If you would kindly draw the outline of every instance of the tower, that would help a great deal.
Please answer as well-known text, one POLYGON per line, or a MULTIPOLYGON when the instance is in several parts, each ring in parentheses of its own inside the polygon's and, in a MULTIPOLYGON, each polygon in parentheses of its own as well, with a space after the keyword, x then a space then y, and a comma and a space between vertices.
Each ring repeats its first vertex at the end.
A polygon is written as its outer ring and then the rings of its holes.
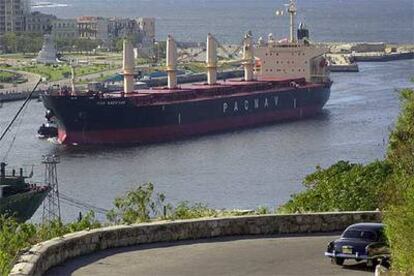
POLYGON ((43 223, 49 222, 57 220, 61 220, 60 202, 57 175, 57 165, 60 161, 59 157, 55 155, 44 155, 42 162, 45 166, 45 183, 49 186, 50 190, 48 195, 46 199, 43 204, 43 212, 42 219, 43 223))

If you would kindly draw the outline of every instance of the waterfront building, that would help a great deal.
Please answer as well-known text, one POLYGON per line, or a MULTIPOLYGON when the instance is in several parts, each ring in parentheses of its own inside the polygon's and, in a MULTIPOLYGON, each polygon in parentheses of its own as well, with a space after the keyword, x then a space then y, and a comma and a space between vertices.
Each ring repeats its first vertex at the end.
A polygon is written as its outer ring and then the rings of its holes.
POLYGON ((132 20, 128 18, 118 18, 114 17, 116 18, 111 18, 109 21, 109 33, 111 38, 120 38, 130 36, 138 36, 140 32, 140 29, 138 24, 136 20, 132 20))
POLYGON ((77 39, 79 36, 79 31, 78 24, 76 19, 56 19, 52 21, 52 35, 54 40, 63 39, 77 39))
POLYGON ((0 0, 0 40, 6 32, 21 32, 25 30, 25 25, 26 17, 30 12, 30 0, 0 0))
POLYGON ((155 39, 155 18, 138 18, 137 20, 140 30, 144 33, 146 37, 150 38, 155 39))
POLYGON ((53 15, 40 13, 41 12, 31 12, 26 18, 26 24, 25 31, 30 32, 43 33, 41 34, 48 32, 52 26, 52 22, 57 19, 57 17, 53 15))
POLYGON ((82 16, 77 18, 77 22, 79 33, 79 37, 82 38, 96 40, 100 40, 104 43, 107 43, 109 40, 109 19, 101 17, 87 16, 82 16))
POLYGON ((150 57, 154 56, 155 31, 155 18, 138 18, 137 20, 139 28, 141 32, 140 40, 138 46, 138 51, 145 56, 149 56, 150 57))

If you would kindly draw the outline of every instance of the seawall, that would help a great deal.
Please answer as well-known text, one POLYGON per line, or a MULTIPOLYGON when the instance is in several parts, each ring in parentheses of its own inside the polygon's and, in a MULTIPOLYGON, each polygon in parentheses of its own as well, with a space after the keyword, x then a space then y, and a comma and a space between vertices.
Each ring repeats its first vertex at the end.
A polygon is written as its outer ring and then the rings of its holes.
POLYGON ((278 215, 251 216, 187 220, 168 222, 159 222, 125 226, 116 226, 73 233, 38 244, 34 246, 20 256, 10 275, 41 275, 49 269, 64 262, 69 259, 92 253, 104 249, 162 242, 168 242, 184 240, 193 240, 229 236, 253 235, 304 234, 342 231, 351 224, 361 222, 381 222, 381 212, 342 212, 340 213, 325 213, 278 215))

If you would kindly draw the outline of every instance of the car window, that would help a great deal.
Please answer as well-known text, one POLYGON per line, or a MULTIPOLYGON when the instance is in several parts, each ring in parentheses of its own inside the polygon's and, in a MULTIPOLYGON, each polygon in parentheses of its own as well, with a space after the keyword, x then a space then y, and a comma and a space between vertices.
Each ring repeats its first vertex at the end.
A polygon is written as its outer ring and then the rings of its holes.
POLYGON ((384 229, 381 229, 378 234, 379 234, 379 241, 382 242, 387 242, 387 238, 385 234, 384 229))
POLYGON ((356 239, 360 239, 370 241, 376 241, 377 237, 377 236, 374 232, 355 229, 350 229, 346 231, 345 232, 343 235, 344 238, 356 239))

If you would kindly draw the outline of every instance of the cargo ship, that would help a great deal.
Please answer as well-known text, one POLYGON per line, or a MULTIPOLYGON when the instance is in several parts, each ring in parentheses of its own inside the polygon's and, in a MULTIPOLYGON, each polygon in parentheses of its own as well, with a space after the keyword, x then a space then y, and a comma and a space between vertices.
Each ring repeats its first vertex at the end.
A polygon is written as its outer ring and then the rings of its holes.
POLYGON ((240 79, 217 80, 218 63, 217 50, 219 43, 210 33, 207 38, 206 60, 207 82, 203 83, 177 84, 177 43, 171 35, 167 38, 166 70, 168 78, 168 86, 134 91, 134 58, 132 44, 125 39, 124 43, 123 62, 124 90, 116 93, 105 93, 101 91, 77 92, 74 86, 43 95, 42 99, 47 112, 47 118, 56 122, 58 130, 58 142, 65 144, 136 144, 160 142, 198 135, 231 130, 290 120, 297 120, 312 116, 320 112, 330 97, 331 82, 325 56, 327 48, 310 43, 308 30, 301 25, 296 31, 295 17, 297 12, 296 3, 292 0, 287 8, 290 18, 289 39, 277 40, 271 35, 266 39, 261 38, 254 42, 251 32, 247 33, 243 40, 241 65, 244 71, 244 77, 240 79))
POLYGON ((10 174, 6 174, 6 163, 0 163, 0 215, 9 216, 13 217, 20 222, 24 222, 32 217, 50 191, 50 187, 46 185, 42 185, 30 184, 25 181, 30 177, 23 175, 23 171, 21 168, 18 175, 14 169, 10 174))

